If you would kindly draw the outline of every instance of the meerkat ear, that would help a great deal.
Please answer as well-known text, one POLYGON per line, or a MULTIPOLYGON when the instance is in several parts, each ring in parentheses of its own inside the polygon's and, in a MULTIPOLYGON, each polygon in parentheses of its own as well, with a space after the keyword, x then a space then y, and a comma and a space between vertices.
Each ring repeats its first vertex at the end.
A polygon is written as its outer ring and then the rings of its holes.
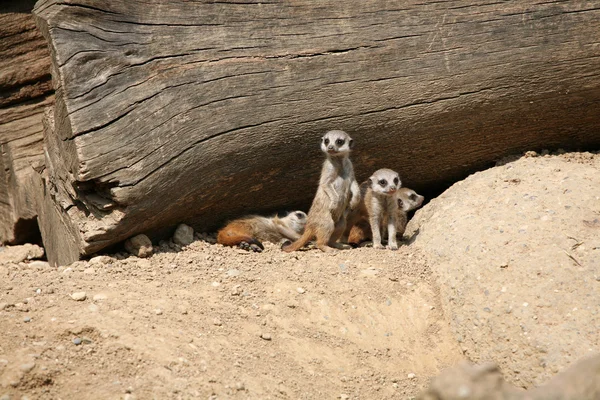
POLYGON ((354 144, 353 139, 350 139, 349 142, 349 148, 352 149, 354 144))

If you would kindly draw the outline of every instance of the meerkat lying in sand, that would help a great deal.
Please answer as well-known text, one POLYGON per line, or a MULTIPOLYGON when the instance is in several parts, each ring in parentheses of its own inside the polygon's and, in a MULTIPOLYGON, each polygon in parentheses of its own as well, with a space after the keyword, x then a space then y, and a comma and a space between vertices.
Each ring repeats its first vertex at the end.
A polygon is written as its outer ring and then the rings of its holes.
POLYGON ((218 232, 217 239, 217 243, 229 246, 237 246, 243 249, 258 252, 264 251, 263 241, 268 241, 274 243, 279 243, 282 239, 297 240, 304 231, 307 219, 307 215, 301 211, 294 211, 281 218, 277 216, 269 217, 254 215, 247 216, 230 222, 218 232))
POLYGON ((353 144, 352 138, 342 130, 333 130, 326 133, 321 140, 321 150, 326 154, 326 159, 323 164, 318 188, 308 214, 306 227, 303 235, 293 243, 287 243, 282 246, 283 251, 290 252, 298 250, 308 243, 311 239, 316 238, 316 246, 323 251, 329 251, 333 248, 343 248, 337 241, 344 232, 347 215, 350 209, 358 206, 360 199, 360 190, 355 178, 352 164, 349 157, 353 144))

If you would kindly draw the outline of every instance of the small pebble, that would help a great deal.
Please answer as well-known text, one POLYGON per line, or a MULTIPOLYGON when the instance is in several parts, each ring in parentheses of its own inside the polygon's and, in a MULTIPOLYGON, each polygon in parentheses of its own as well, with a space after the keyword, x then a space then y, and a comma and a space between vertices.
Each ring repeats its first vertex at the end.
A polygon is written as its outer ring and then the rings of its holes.
POLYGON ((245 386, 243 382, 237 382, 235 386, 236 390, 241 391, 245 390, 245 386))
POLYGON ((221 326, 222 325, 222 321, 220 319, 216 318, 213 320, 213 324, 217 326, 221 326))
POLYGON ((186 246, 190 244, 194 241, 194 229, 189 226, 184 224, 180 224, 176 229, 173 238, 173 242, 177 244, 182 246, 186 246))
POLYGON ((150 257, 153 253, 153 248, 152 243, 148 236, 143 234, 139 234, 135 236, 126 240, 124 246, 127 251, 131 254, 138 257, 143 258, 150 257))
POLYGON ((50 267, 49 263, 45 261, 33 261, 29 263, 29 267, 31 268, 42 269, 46 269, 50 267))
POLYGON ((158 315, 162 315, 163 313, 163 311, 161 309, 158 309, 154 310, 155 314, 158 315))
POLYGON ((416 377, 417 376, 413 373, 410 373, 407 375, 408 379, 415 379, 416 377))
POLYGON ((304 288, 300 287, 299 287, 296 289, 299 294, 302 294, 306 292, 306 290, 304 288))
POLYGON ((75 338, 71 341, 76 345, 80 345, 82 342, 82 340, 78 337, 75 338))
POLYGON ((7 308, 8 307, 8 303, 4 302, 0 303, 0 311, 1 311, 7 308))
POLYGON ((343 400, 348 400, 350 398, 349 395, 345 394, 340 394, 339 398, 343 400))
POLYGON ((93 296, 93 300, 96 301, 102 301, 107 299, 107 295, 102 293, 98 293, 93 296))
POLYGON ((11 396, 9 394, 5 394, 1 396, 0 395, 0 400, 11 400, 11 396))
POLYGON ((29 316, 25 316, 27 317, 24 317, 23 322, 27 323, 31 321, 31 318, 29 316))
POLYGON ((260 337, 264 340, 270 341, 271 339, 272 341, 272 336, 270 334, 266 333, 262 333, 260 337))
POLYGON ((76 292, 72 294, 71 293, 71 298, 76 301, 84 301, 87 297, 86 292, 76 292))
POLYGON ((33 362, 26 363, 21 365, 20 368, 22 371, 27 372, 28 372, 34 369, 35 365, 35 362, 31 361, 33 362))

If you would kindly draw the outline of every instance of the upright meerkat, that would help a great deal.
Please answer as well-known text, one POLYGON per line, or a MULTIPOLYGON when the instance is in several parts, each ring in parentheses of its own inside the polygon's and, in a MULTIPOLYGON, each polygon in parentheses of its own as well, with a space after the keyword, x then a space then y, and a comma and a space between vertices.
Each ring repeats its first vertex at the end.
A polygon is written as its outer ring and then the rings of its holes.
MULTIPOLYGON (((416 209, 422 205, 424 197, 418 194, 414 190, 407 188, 400 188, 395 195, 398 204, 398 208, 396 216, 396 235, 401 239, 405 231, 408 220, 408 212, 416 209)), ((365 220, 354 221, 352 226, 350 227, 348 237, 348 243, 353 246, 357 246, 364 241, 372 239, 371 229, 365 218, 365 220)))
POLYGON ((381 241, 383 227, 387 227, 388 239, 388 248, 395 250, 398 248, 396 237, 396 221, 398 208, 398 204, 395 194, 402 184, 398 173, 386 168, 375 171, 369 179, 361 184, 360 188, 362 196, 362 200, 357 210, 349 217, 348 222, 351 228, 349 233, 348 242, 353 245, 359 244, 355 241, 357 232, 371 231, 373 239, 373 248, 384 248, 381 241))
POLYGON ((306 227, 303 235, 293 243, 283 244, 282 249, 287 252, 296 251, 305 245, 310 240, 316 237, 316 246, 323 251, 328 251, 334 248, 341 248, 340 244, 336 243, 344 231, 349 208, 354 208, 360 203, 360 190, 355 178, 353 167, 349 157, 353 144, 353 140, 346 132, 339 130, 333 130, 326 133, 321 139, 321 149, 326 156, 322 169, 318 188, 308 214, 306 227))
POLYGON ((265 217, 256 215, 252 215, 237 219, 230 222, 218 232, 217 239, 217 243, 229 246, 238 246, 246 250, 251 250, 256 252, 260 252, 265 249, 261 241, 266 241, 277 243, 284 239, 297 240, 303 232, 307 219, 307 215, 301 211, 294 211, 281 218, 277 216, 271 217, 265 217))

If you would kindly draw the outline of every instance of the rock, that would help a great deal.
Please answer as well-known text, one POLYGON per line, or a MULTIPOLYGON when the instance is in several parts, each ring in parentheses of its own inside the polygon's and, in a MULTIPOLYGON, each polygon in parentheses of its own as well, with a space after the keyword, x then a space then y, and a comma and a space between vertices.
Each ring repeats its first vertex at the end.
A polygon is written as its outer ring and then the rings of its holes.
POLYGON ((222 321, 218 318, 216 318, 213 320, 213 324, 216 326, 220 326, 222 325, 222 321))
POLYGON ((22 371, 26 372, 30 372, 35 367, 35 363, 36 362, 32 361, 21 365, 20 368, 22 371))
POLYGON ((162 315, 163 313, 164 312, 160 309, 155 309, 154 311, 156 315, 162 315))
POLYGON ((184 224, 180 224, 176 229, 173 238, 173 242, 177 244, 182 246, 186 246, 190 244, 194 241, 194 229, 189 226, 184 224))
POLYGON ((135 236, 126 240, 125 243, 125 248, 128 252, 137 257, 144 258, 148 257, 153 254, 153 249, 151 240, 145 234, 139 234, 135 236))
POLYGON ((78 346, 78 345, 82 344, 82 339, 78 337, 77 337, 72 340, 72 341, 74 344, 78 346))
POLYGON ((15 246, 10 246, 4 247, 4 250, 0 254, 0 264, 15 263, 19 263, 28 260, 34 259, 38 259, 44 256, 44 249, 38 245, 30 244, 23 245, 15 246))
POLYGON ((103 301, 107 299, 107 295, 102 293, 98 293, 94 295, 92 299, 94 300, 92 301, 103 301))
POLYGON ((0 303, 0 311, 2 311, 7 308, 8 308, 8 303, 4 302, 0 303))
POLYGON ((0 400, 11 400, 11 396, 8 394, 2 394, 4 395, 0 396, 0 400))
POLYGON ((304 288, 300 287, 299 286, 296 290, 299 294, 303 294, 307 291, 304 288))
POLYGON ((260 337, 264 340, 268 341, 272 340, 272 336, 268 333, 262 333, 260 337))
POLYGON ((408 379, 414 379, 416 378, 416 374, 412 373, 409 373, 407 376, 408 379))
POLYGON ((108 256, 104 255, 100 255, 98 256, 93 257, 89 260, 89 264, 92 265, 104 264, 108 264, 112 262, 112 258, 108 256))
POLYGON ((27 323, 31 321, 31 318, 28 316, 27 316, 23 318, 23 322, 27 323))
POLYGON ((416 213, 407 226, 407 236, 414 235, 412 246, 425 252, 439 280, 443 308, 451 316, 450 323, 455 334, 463 338, 461 345, 468 359, 475 361, 490 360, 499 364, 509 382, 525 387, 543 384, 556 371, 594 350, 600 350, 599 336, 585 333, 600 327, 600 313, 594 313, 598 308, 598 284, 594 277, 598 256, 593 244, 598 240, 598 229, 584 222, 597 220, 598 200, 600 196, 600 156, 588 162, 572 162, 567 156, 574 157, 578 152, 562 156, 522 158, 472 175, 451 187, 416 213))
POLYGON ((432 379, 429 387, 417 398, 421 400, 458 400, 462 399, 477 400, 497 399, 502 400, 567 400, 600 399, 600 354, 592 357, 581 360, 563 372, 557 375, 544 385, 527 391, 522 390, 511 385, 505 381, 501 372, 494 363, 487 363, 480 365, 473 365, 465 362, 443 371, 440 375, 432 379))
POLYGON ((44 261, 38 261, 33 261, 28 264, 28 265, 30 268, 39 269, 47 269, 51 266, 50 265, 48 262, 44 261))
POLYGON ((73 292, 70 297, 74 300, 77 301, 84 301, 87 297, 86 292, 73 292))

